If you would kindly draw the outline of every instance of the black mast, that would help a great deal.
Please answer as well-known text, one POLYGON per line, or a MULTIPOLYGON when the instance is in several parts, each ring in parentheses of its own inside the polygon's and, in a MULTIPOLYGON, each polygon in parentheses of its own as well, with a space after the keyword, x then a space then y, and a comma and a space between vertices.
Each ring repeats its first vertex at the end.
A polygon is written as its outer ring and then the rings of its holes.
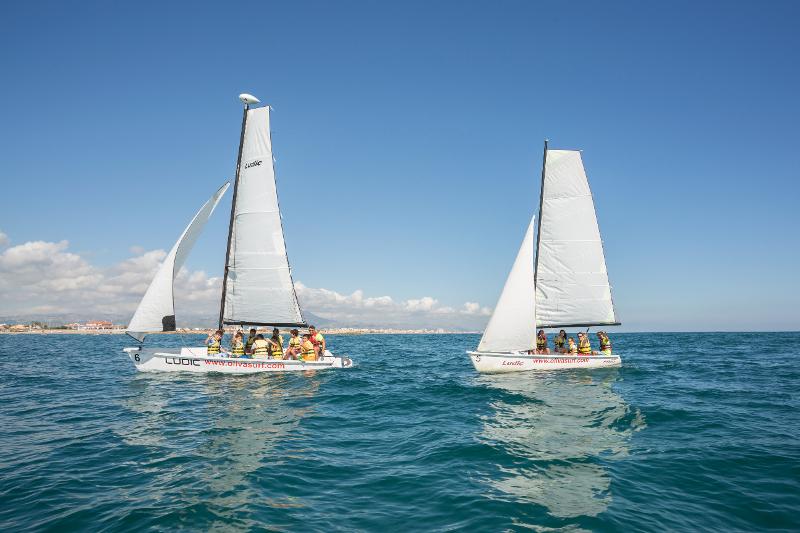
POLYGON ((226 285, 229 269, 229 262, 231 249, 232 235, 234 220, 239 181, 240 169, 243 147, 243 141, 246 127, 247 115, 249 108, 249 103, 245 101, 244 107, 236 169, 230 219, 224 270, 219 317, 218 329, 223 329, 223 320, 226 292, 226 285))
POLYGON ((539 251, 541 232, 542 217, 543 195, 545 180, 548 145, 548 140, 544 139, 544 146, 541 179, 540 196, 537 229, 537 234, 535 258, 534 283, 534 290, 537 286, 539 258, 539 251))

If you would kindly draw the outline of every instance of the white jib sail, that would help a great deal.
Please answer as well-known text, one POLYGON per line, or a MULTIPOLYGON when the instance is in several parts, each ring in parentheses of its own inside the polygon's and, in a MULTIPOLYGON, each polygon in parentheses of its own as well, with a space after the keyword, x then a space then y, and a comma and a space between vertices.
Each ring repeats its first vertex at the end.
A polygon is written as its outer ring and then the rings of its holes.
POLYGON ((532 218, 512 268, 493 313, 485 330, 478 347, 478 351, 487 352, 503 352, 532 349, 535 343, 535 319, 536 305, 534 293, 533 241, 534 229, 534 219, 532 218))
POLYGON ((276 187, 270 133, 270 107, 248 110, 234 214, 223 317, 224 323, 286 325, 303 323, 291 276, 285 245, 276 187))
POLYGON ((537 324, 541 326, 592 325, 612 324, 616 322, 602 244, 592 196, 579 151, 559 150, 547 150, 543 187, 536 282, 537 324))
POLYGON ((126 332, 141 343, 148 332, 168 331, 175 331, 175 321, 173 287, 173 281, 195 243, 203 228, 230 184, 226 182, 199 210, 179 238, 160 266, 128 326, 126 332))

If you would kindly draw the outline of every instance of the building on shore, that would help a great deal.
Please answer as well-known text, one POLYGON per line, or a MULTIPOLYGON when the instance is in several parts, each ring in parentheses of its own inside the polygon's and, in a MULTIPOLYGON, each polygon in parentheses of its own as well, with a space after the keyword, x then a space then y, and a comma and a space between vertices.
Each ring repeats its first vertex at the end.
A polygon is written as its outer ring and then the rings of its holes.
POLYGON ((114 329, 112 322, 108 321, 101 320, 97 321, 90 321, 78 326, 78 330, 96 331, 101 330, 109 330, 114 329))

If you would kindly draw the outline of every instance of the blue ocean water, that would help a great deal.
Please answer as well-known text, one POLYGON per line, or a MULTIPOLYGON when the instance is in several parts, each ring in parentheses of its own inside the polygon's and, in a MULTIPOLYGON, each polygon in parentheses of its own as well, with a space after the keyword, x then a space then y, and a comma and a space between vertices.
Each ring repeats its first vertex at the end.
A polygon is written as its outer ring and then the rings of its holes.
MULTIPOLYGON (((239 376, 137 373, 120 349, 131 343, 117 335, 0 335, 0 531, 119 531, 212 530, 345 531, 541 530, 594 531, 800 530, 800 333, 724 334, 620 334, 613 336, 615 349, 624 356, 622 368, 500 375, 476 375, 464 352, 477 344, 478 335, 380 335, 327 337, 334 351, 354 358, 354 369, 312 373, 239 376)), ((150 341, 165 346, 181 345, 179 336, 155 336, 150 341)))

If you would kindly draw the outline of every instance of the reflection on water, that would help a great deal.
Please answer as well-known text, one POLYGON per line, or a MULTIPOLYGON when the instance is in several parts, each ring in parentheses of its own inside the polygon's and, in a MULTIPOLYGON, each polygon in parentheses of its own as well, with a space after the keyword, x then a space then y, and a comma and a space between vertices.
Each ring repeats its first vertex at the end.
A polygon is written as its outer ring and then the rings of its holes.
POLYGON ((311 372, 303 377, 280 374, 242 378, 238 376, 175 376, 167 374, 139 375, 129 383, 133 394, 123 401, 123 406, 134 414, 132 422, 117 431, 126 443, 165 451, 158 460, 191 458, 191 468, 198 470, 196 478, 202 481, 202 491, 186 491, 187 503, 204 503, 220 509, 232 510, 256 500, 261 504, 273 507, 287 507, 302 506, 302 502, 279 497, 266 499, 258 489, 260 478, 287 460, 305 456, 312 451, 293 444, 297 437, 292 435, 302 419, 313 411, 313 399, 320 386, 319 379, 311 372))
POLYGON ((508 393, 490 404, 495 413, 484 420, 483 439, 492 446, 501 447, 512 459, 499 466, 503 476, 486 481, 506 495, 546 507, 552 515, 559 517, 594 516, 604 511, 611 502, 610 478, 605 466, 606 462, 627 456, 629 438, 633 432, 645 427, 645 422, 639 411, 630 409, 612 387, 619 375, 617 369, 590 372, 523 373, 517 374, 483 375, 476 378, 480 384, 508 393))

